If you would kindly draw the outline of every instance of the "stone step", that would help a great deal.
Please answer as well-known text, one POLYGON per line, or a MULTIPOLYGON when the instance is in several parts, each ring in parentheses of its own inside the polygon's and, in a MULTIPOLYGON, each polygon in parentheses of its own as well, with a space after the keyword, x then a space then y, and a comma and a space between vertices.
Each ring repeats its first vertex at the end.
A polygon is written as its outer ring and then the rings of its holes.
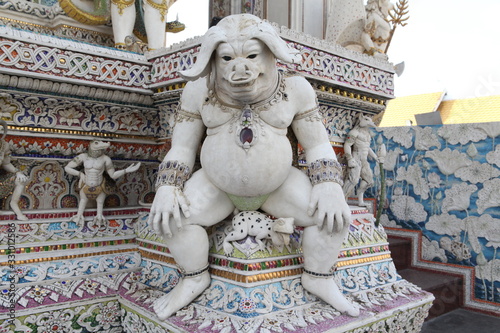
POLYGON ((391 252, 391 256, 394 263, 398 271, 400 270, 407 269, 411 267, 411 240, 403 238, 398 238, 389 236, 388 239, 389 245, 389 249, 391 252))
POLYGON ((421 333, 451 333, 470 332, 493 333, 497 333, 500 329, 500 317, 476 312, 465 309, 460 309, 454 310, 446 314, 428 321, 422 327, 421 333))
POLYGON ((429 311, 429 315, 426 320, 434 318, 463 306, 463 281, 461 277, 411 268, 398 270, 398 273, 406 280, 433 294, 435 298, 433 305, 429 311))

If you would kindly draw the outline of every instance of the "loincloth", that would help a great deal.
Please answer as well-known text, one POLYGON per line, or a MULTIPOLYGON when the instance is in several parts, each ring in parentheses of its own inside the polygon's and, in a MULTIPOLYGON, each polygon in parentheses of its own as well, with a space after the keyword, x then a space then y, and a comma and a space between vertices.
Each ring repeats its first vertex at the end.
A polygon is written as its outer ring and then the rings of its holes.
POLYGON ((100 185, 96 186, 91 186, 85 185, 81 188, 89 200, 94 200, 102 193, 108 194, 108 192, 106 189, 106 183, 104 178, 103 181, 100 185))

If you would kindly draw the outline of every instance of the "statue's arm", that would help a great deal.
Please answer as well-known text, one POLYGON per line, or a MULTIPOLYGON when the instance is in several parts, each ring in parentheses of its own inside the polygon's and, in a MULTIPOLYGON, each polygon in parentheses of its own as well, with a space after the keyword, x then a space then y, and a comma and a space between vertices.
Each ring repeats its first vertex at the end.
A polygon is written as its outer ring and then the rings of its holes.
POLYGON ((84 162, 85 156, 84 154, 79 154, 81 155, 78 155, 69 162, 64 168, 65 172, 71 175, 76 176, 81 176, 81 172, 75 169, 84 162))
POLYGON ((105 164, 106 170, 108 174, 112 179, 116 179, 124 175, 124 174, 134 172, 138 170, 141 164, 140 162, 132 164, 125 169, 119 170, 115 170, 114 166, 111 159, 108 156, 104 155, 105 160, 105 164))
POLYGON ((294 120, 292 123, 292 128, 299 142, 304 149, 306 154, 306 158, 308 163, 321 159, 331 159, 336 160, 336 156, 332 148, 319 111, 316 94, 307 80, 301 77, 292 77, 293 81, 289 82, 293 89, 294 94, 289 98, 293 98, 294 104, 297 108, 294 120))
POLYGON ((316 94, 307 81, 304 85, 300 84, 298 89, 294 89, 297 93, 294 100, 296 105, 300 107, 292 124, 292 128, 300 144, 304 148, 308 165, 308 175, 313 186, 311 192, 308 208, 308 214, 315 217, 316 223, 320 228, 325 228, 328 233, 339 232, 351 222, 351 215, 349 207, 345 200, 342 188, 342 169, 336 158, 335 153, 331 145, 320 115, 317 109, 316 94))
POLYGON ((2 168, 6 171, 10 173, 14 173, 18 171, 18 170, 11 162, 11 157, 10 152, 8 149, 5 153, 3 160, 1 162, 2 168))
POLYGON ((355 167, 355 163, 353 159, 352 152, 352 148, 355 144, 356 142, 357 134, 358 134, 356 130, 351 130, 348 134, 343 146, 344 150, 344 155, 347 161, 349 167, 355 167))
POLYGON ((164 158, 163 162, 172 161, 177 161, 186 165, 191 169, 194 165, 197 151, 205 130, 205 126, 202 121, 201 114, 202 98, 206 89, 205 81, 202 79, 196 81, 187 83, 182 94, 179 107, 177 111, 176 120, 172 135, 171 148, 164 158))
POLYGON ((195 160, 197 151, 205 130, 205 126, 201 117, 201 111, 203 92, 206 87, 205 83, 198 80, 187 84, 183 91, 177 116, 177 120, 173 130, 171 148, 160 165, 155 186, 156 194, 151 208, 148 222, 155 231, 171 238, 170 222, 173 218, 178 229, 182 228, 181 211, 186 218, 190 218, 189 204, 182 191, 184 183, 189 179, 195 160))

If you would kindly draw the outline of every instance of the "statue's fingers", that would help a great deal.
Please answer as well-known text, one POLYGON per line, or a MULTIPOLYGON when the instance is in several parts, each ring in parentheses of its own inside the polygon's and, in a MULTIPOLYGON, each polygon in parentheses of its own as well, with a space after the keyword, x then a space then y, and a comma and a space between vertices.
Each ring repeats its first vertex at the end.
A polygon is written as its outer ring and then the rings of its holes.
POLYGON ((163 235, 167 237, 167 238, 171 238, 172 237, 172 233, 170 227, 170 223, 169 219, 170 215, 169 212, 164 212, 160 214, 157 215, 163 216, 162 217, 162 227, 163 235))
POLYGON ((334 220, 335 214, 334 214, 330 212, 326 214, 326 222, 327 232, 328 234, 332 234, 334 229, 334 220))
POLYGON ((177 196, 178 202, 183 214, 187 218, 191 217, 190 216, 189 203, 187 199, 183 193, 179 193, 177 196))
POLYGON ((337 212, 335 215, 335 222, 336 220, 335 227, 335 231, 337 232, 341 232, 345 224, 345 220, 342 213, 341 212, 337 212))
POLYGON ((325 225, 324 221, 326 216, 326 212, 323 209, 319 208, 318 207, 316 222, 317 226, 321 229, 322 229, 326 226, 325 225))
POLYGON ((348 227, 351 224, 352 220, 352 216, 350 212, 351 211, 347 211, 342 214, 343 220, 343 225, 344 227, 348 227))
POLYGON ((178 230, 182 229, 182 222, 180 213, 180 209, 179 204, 176 199, 176 201, 173 208, 173 215, 174 221, 178 230))
POLYGON ((153 229, 156 233, 160 233, 161 231, 160 223, 161 221, 161 214, 153 212, 153 216, 152 225, 153 229))
POLYGON ((312 197, 309 203, 307 212, 309 216, 313 216, 317 208, 317 203, 318 203, 317 199, 313 198, 312 197))

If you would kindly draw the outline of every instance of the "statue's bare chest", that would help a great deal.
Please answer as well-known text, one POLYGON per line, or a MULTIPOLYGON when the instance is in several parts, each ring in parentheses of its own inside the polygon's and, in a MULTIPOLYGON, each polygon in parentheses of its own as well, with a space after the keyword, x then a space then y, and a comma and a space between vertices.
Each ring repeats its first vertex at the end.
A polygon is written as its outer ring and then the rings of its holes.
POLYGON ((255 108, 251 106, 245 106, 241 108, 227 107, 219 104, 205 104, 202 108, 201 113, 202 119, 206 127, 210 129, 216 128, 225 124, 243 124, 246 122, 250 122, 262 125, 269 125, 276 128, 283 129, 289 127, 293 119, 295 114, 291 105, 288 105, 287 101, 282 101, 274 105, 269 106, 263 110, 255 108))
POLYGON ((102 169, 104 166, 104 160, 98 158, 94 158, 88 157, 84 162, 84 167, 86 170, 89 169, 102 169))

